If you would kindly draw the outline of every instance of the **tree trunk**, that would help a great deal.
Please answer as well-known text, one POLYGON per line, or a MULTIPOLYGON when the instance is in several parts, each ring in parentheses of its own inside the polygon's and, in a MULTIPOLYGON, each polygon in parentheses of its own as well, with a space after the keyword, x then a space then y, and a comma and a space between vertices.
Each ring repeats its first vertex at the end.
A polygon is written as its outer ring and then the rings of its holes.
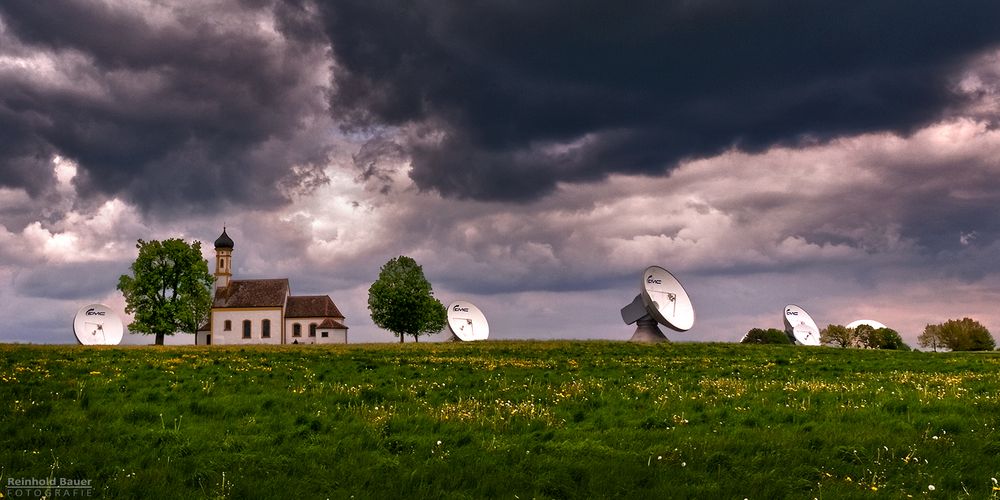
POLYGON ((155 345, 164 345, 164 339, 165 335, 162 333, 156 333, 155 340, 155 345))
POLYGON ((400 334, 400 344, 403 344, 404 342, 405 334, 401 333, 400 334))
POLYGON ((417 343, 419 342, 419 337, 418 335, 414 335, 414 342, 417 343))

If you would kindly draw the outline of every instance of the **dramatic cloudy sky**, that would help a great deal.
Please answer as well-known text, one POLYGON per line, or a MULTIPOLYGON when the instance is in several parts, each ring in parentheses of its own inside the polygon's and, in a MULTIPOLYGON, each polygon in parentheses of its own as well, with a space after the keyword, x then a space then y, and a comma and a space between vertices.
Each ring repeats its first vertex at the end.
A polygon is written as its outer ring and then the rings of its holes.
POLYGON ((621 323, 618 310, 635 296, 643 267, 661 264, 683 280, 696 307, 696 325, 689 333, 668 333, 673 340, 737 341, 751 327, 780 327, 783 305, 796 302, 823 325, 870 317, 892 326, 912 344, 924 325, 970 315, 1000 335, 1000 3, 995 0, 942 1, 718 0, 595 1, 301 0, 164 1, 10 0, 0 7, 0 342, 72 342, 71 320, 78 306, 94 301, 125 309, 114 285, 136 255, 135 240, 177 237, 205 242, 207 259, 224 223, 235 242, 235 278, 289 277, 294 294, 330 294, 346 315, 352 341, 392 340, 372 325, 366 307, 367 289, 386 260, 405 253, 421 263, 441 300, 471 299, 487 312, 494 338, 628 338, 634 329, 621 323))

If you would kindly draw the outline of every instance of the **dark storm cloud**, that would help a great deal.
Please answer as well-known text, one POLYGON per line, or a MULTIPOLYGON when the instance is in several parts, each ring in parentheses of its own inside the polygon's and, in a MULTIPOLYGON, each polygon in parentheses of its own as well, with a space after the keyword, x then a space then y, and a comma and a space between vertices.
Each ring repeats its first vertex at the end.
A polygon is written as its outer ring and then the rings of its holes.
POLYGON ((72 300, 96 300, 117 286, 119 275, 129 272, 129 264, 118 262, 86 262, 43 266, 19 272, 14 279, 14 290, 21 296, 37 298, 72 300))
POLYGON ((776 144, 794 145, 876 130, 905 133, 945 116, 963 103, 953 90, 958 69, 1000 42, 1000 3, 990 0, 962 2, 910 1, 847 2, 811 1, 656 1, 622 4, 601 1, 527 2, 494 1, 474 2, 341 0, 320 3, 337 63, 332 104, 336 115, 356 126, 411 125, 440 132, 436 140, 417 139, 412 146, 413 178, 420 187, 451 196, 484 199, 530 199, 551 191, 557 182, 598 179, 612 172, 658 173, 687 158, 708 156, 733 147, 755 152, 776 144))
POLYGON ((401 163, 405 155, 404 148, 394 141, 383 137, 376 137, 363 144, 357 153, 353 155, 352 160, 359 173, 356 179, 386 195, 391 191, 393 182, 392 178, 393 168, 384 164, 390 162, 401 163))
POLYGON ((324 96, 310 76, 325 59, 323 47, 314 43, 321 31, 301 5, 260 3, 258 12, 216 11, 197 5, 172 9, 161 4, 152 14, 123 5, 67 0, 47 2, 2 2, 0 12, 4 52, 19 57, 44 57, 51 61, 55 70, 0 71, 0 185, 38 192, 51 182, 51 155, 58 154, 80 165, 76 186, 83 196, 121 195, 145 209, 178 210, 227 202, 265 206, 281 203, 301 184, 315 184, 328 154, 327 143, 311 137, 308 123, 318 116, 326 117, 324 96), (284 38, 259 27, 253 15, 273 12, 277 29, 295 34, 284 38))

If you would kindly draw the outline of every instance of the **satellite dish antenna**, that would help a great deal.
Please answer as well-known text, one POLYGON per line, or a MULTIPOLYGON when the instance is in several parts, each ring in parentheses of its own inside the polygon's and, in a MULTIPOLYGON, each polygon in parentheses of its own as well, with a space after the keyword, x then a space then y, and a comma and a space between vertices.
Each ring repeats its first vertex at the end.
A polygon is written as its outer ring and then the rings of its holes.
POLYGON ((117 345, 121 343, 124 331, 121 319, 109 307, 102 304, 91 304, 82 307, 76 314, 73 325, 75 335, 79 343, 83 345, 117 345))
POLYGON ((621 309, 622 320, 627 324, 637 323, 637 328, 630 341, 643 342, 660 342, 668 340, 657 325, 662 324, 678 332, 688 331, 694 324, 694 310, 689 296, 679 281, 667 270, 658 266, 650 266, 643 272, 639 295, 628 305, 621 309))
POLYGON ((870 326, 875 329, 888 328, 880 322, 874 320, 864 319, 860 319, 852 322, 845 326, 848 328, 853 329, 861 325, 866 325, 870 326))
POLYGON ((469 301, 460 300, 451 303, 447 309, 447 320, 449 329, 452 333, 452 340, 471 341, 486 340, 489 335, 489 326, 485 316, 481 310, 469 301))
POLYGON ((785 332, 799 344, 804 345, 816 346, 820 345, 820 332, 818 326, 808 313, 801 307, 793 304, 789 304, 784 309, 784 322, 785 332))

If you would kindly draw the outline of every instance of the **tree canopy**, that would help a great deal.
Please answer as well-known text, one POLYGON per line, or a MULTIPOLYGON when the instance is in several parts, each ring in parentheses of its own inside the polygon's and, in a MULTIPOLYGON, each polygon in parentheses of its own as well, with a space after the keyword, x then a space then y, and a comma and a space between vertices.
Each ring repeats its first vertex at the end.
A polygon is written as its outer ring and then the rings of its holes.
POLYGON ((921 347, 944 348, 954 351, 977 351, 992 350, 996 348, 995 340, 987 328, 977 321, 967 317, 960 320, 949 320, 943 323, 935 325, 927 325, 924 331, 918 338, 918 342, 921 347))
POLYGON ((404 341, 405 334, 413 336, 416 342, 421 335, 437 333, 445 326, 447 319, 446 307, 433 296, 432 286, 425 277, 421 266, 412 258, 405 256, 399 256, 388 261, 381 268, 378 278, 369 289, 368 307, 373 321, 378 326, 391 332, 400 338, 400 344, 404 341))
POLYGON ((752 344, 791 344, 792 342, 788 335, 784 331, 773 328, 766 329, 754 328, 747 332, 741 343, 752 344))
POLYGON ((132 275, 121 275, 117 288, 125 296, 127 313, 134 313, 134 321, 128 326, 130 331, 156 335, 156 345, 163 345, 164 335, 172 335, 178 331, 192 333, 207 319, 211 309, 210 289, 214 278, 209 272, 207 261, 202 258, 200 242, 194 241, 191 245, 180 239, 169 239, 164 241, 153 240, 148 242, 139 239, 136 246, 139 251, 138 256, 130 267, 132 275))
POLYGON ((842 325, 831 324, 821 330, 820 339, 822 344, 835 345, 844 348, 853 346, 855 341, 855 330, 842 325))
POLYGON ((831 324, 821 330, 821 343, 838 346, 842 348, 853 347, 873 349, 902 350, 910 350, 909 346, 904 342, 898 332, 889 328, 876 328, 870 325, 862 324, 852 329, 842 325, 831 324))
POLYGON ((868 325, 859 325, 855 330, 855 341, 859 347, 874 349, 899 350, 907 351, 911 349, 902 339, 898 332, 889 328, 874 328, 868 325))

